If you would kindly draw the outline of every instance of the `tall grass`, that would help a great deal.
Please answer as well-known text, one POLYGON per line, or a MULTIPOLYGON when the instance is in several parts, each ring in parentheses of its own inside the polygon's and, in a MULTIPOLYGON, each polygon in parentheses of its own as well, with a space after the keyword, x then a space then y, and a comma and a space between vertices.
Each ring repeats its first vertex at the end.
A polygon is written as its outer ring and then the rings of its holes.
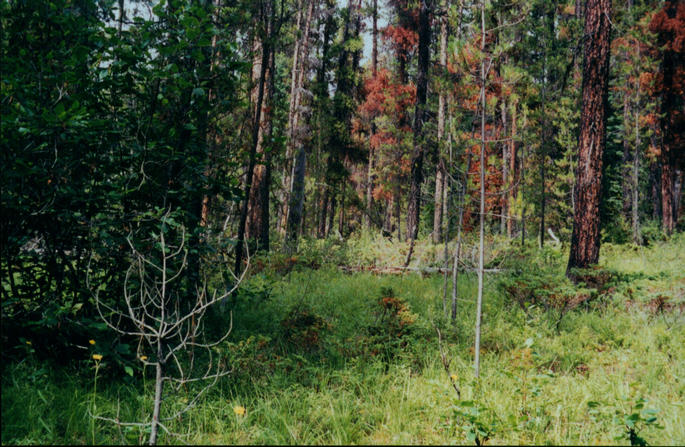
MULTIPOLYGON (((163 437, 162 442, 216 444, 366 444, 465 443, 469 422, 457 411, 466 400, 480 407, 479 421, 491 428, 490 444, 615 444, 625 428, 622 418, 640 396, 646 398, 663 428, 647 427, 639 434, 653 444, 685 444, 685 321, 677 307, 664 312, 654 312, 648 305, 653 296, 664 293, 674 305, 685 301, 685 239, 681 236, 649 248, 604 245, 601 265, 623 275, 623 281, 601 302, 569 312, 556 330, 554 316, 536 307, 525 312, 505 297, 497 286, 499 272, 486 280, 481 379, 476 381, 472 370, 475 276, 468 274, 460 275, 457 324, 452 327, 442 314, 442 277, 408 274, 401 276, 378 276, 368 273, 346 275, 329 265, 316 270, 296 268, 283 277, 267 269, 251 278, 244 293, 232 303, 236 326, 227 349, 234 349, 235 374, 225 379, 182 419, 169 424, 181 437, 163 437), (391 289, 416 317, 406 343, 390 357, 364 354, 359 335, 378 322, 378 300, 391 289), (323 318, 329 325, 316 349, 298 350, 297 341, 285 339, 282 321, 298 305, 323 318), (440 360, 433 324, 443 329, 443 345, 462 393, 459 401, 440 360), (235 406, 246 407, 246 415, 235 414, 235 406), (262 343, 247 340, 260 335, 262 343)), ((92 362, 61 369, 47 367, 27 353, 25 361, 5 367, 2 378, 2 443, 90 443, 90 422, 87 412, 92 394, 92 362)), ((125 420, 142 420, 152 404, 138 372, 133 380, 103 375, 98 380, 97 408, 100 414, 125 420)), ((96 443, 136 443, 145 439, 144 434, 97 421, 96 443)), ((372 259, 390 266, 396 253, 382 241, 363 254, 361 246, 342 247, 355 253, 352 259, 372 259), (385 259, 384 250, 393 251, 385 259)), ((551 269, 562 275, 564 253, 548 253, 551 269)), ((169 394, 169 406, 181 405, 185 396, 169 394)), ((215 325, 224 317, 215 314, 215 325)))

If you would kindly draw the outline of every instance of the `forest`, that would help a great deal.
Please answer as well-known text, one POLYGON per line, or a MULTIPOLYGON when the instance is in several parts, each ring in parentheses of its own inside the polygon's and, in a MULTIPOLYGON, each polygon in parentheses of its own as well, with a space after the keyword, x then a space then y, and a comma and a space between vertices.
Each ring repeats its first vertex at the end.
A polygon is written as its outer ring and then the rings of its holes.
POLYGON ((245 444, 684 445, 685 436, 685 0, 0 0, 0 41, 2 444, 245 444))

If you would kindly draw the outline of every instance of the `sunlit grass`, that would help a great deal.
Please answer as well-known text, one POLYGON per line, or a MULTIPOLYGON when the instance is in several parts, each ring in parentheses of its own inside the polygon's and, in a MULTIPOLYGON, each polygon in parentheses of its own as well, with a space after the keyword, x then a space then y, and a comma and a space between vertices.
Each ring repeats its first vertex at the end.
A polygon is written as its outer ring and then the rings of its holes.
MULTIPOLYGON (((472 274, 461 275, 457 324, 454 328, 442 316, 442 276, 343 274, 331 266, 319 270, 297 269, 282 277, 267 274, 252 279, 271 283, 271 294, 236 304, 234 342, 256 332, 277 339, 281 320, 294 305, 306 305, 331 324, 323 353, 311 356, 290 352, 291 367, 257 371, 247 377, 237 374, 227 378, 184 417, 169 424, 181 437, 162 436, 162 442, 216 444, 466 444, 465 424, 452 410, 459 402, 440 360, 432 323, 443 328, 443 345, 460 388, 462 401, 473 400, 487 411, 483 418, 494 424, 488 444, 627 444, 614 438, 625 429, 620 419, 641 396, 648 400, 647 407, 656 409, 661 429, 648 427, 640 433, 650 444, 685 444, 685 322, 678 310, 656 314, 644 306, 626 306, 628 287, 634 300, 646 303, 652 295, 666 294, 675 302, 683 301, 685 247, 682 236, 648 248, 605 245, 601 265, 633 278, 614 292, 606 305, 574 310, 566 315, 556 331, 553 317, 536 308, 525 314, 517 305, 508 303, 496 288, 497 273, 486 278, 481 378, 476 382, 472 366, 475 278, 472 274), (422 330, 392 359, 334 357, 335 346, 344 346, 375 319, 374 305, 388 287, 409 304, 422 330), (588 402, 598 402, 597 411, 591 411, 588 402), (236 414, 235 407, 245 407, 245 414, 236 414)), ((2 443, 90 443, 90 421, 87 415, 92 389, 87 375, 45 368, 29 357, 22 364, 6 366, 2 380, 2 443)), ((112 418, 118 411, 122 420, 143 420, 151 407, 149 380, 144 391, 141 382, 128 383, 99 377, 97 409, 112 418)), ((146 438, 138 431, 121 432, 110 423, 96 422, 96 443, 136 443, 146 438)), ((170 395, 168 405, 175 406, 177 398, 170 395)), ((390 266, 394 257, 383 260, 390 266)))

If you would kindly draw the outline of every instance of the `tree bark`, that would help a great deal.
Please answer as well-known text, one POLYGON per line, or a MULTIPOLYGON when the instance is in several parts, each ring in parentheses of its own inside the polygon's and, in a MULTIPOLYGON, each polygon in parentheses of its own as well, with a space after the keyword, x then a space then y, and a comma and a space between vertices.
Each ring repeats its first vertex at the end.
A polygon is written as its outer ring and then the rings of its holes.
POLYGON ((501 144, 502 150, 502 186, 504 189, 501 194, 501 205, 500 228, 500 234, 505 234, 506 232, 508 219, 508 201, 510 184, 509 175, 509 143, 506 139, 508 133, 507 122, 507 105, 506 100, 502 97, 501 108, 502 132, 502 140, 501 144))
MULTIPOLYGON (((268 208, 268 197, 267 166, 266 156, 264 152, 265 136, 270 136, 272 127, 270 87, 262 104, 262 110, 260 116, 260 122, 257 130, 258 134, 256 152, 257 159, 262 162, 256 162, 248 205, 248 220, 246 230, 246 239, 256 241, 257 249, 268 249, 268 230, 266 231, 267 241, 264 240, 264 226, 268 227, 268 210, 266 214, 267 222, 262 221, 265 215, 264 208, 268 208), (263 193, 266 188, 267 194, 263 193)), ((256 84, 252 94, 254 104, 257 103, 259 79, 261 71, 263 43, 256 37, 253 45, 254 59, 252 70, 252 78, 256 84)), ((272 77, 272 71, 267 66, 264 82, 272 83, 268 80, 272 77)), ((268 61, 272 59, 269 54, 268 61)))
POLYGON ((423 126, 426 113, 426 103, 428 79, 428 72, 430 61, 430 0, 421 0, 419 14, 418 71, 417 78, 417 90, 414 123, 413 127, 414 139, 411 169, 411 181, 409 199, 407 211, 407 237, 412 239, 405 265, 409 265, 411 258, 414 242, 418 234, 421 200, 421 185, 423 181, 423 170, 424 148, 423 126))
MULTIPOLYGON (((260 73, 253 123, 252 139, 250 148, 248 166, 246 174, 245 187, 243 205, 241 211, 237 238, 235 268, 234 269, 236 275, 239 275, 242 270, 243 253, 248 212, 248 204, 251 192, 252 186, 254 168, 256 161, 256 154, 259 141, 262 108, 265 86, 265 78, 269 60, 269 53, 270 49, 268 43, 268 34, 263 38, 260 73)), ((264 33, 268 33, 267 29, 264 33)))
POLYGON ((293 157, 299 141, 299 124, 301 95, 308 64, 309 36, 315 0, 304 0, 307 7, 304 17, 304 27, 302 28, 302 9, 298 10, 297 29, 302 29, 302 36, 296 40, 293 52, 293 58, 288 119, 288 139, 282 176, 283 180, 282 188, 283 192, 282 203, 277 224, 277 228, 281 235, 285 232, 288 220, 290 198, 293 187, 293 173, 295 168, 293 157))
POLYGON ((516 118, 517 105, 515 101, 512 105, 511 120, 511 138, 509 142, 509 180, 507 198, 508 203, 507 208, 507 221, 506 230, 508 238, 512 238, 513 234, 513 229, 514 217, 511 210, 511 206, 517 194, 516 171, 516 161, 517 153, 516 148, 517 126, 516 118))
POLYGON ((611 0, 588 0, 585 10, 585 32, 586 40, 584 49, 581 116, 578 157, 574 194, 576 198, 570 256, 567 268, 567 276, 573 277, 572 268, 585 268, 599 261, 600 235, 599 209, 602 168, 602 155, 605 148, 610 47, 610 26, 609 15, 611 11, 611 0))
MULTIPOLYGON (((444 205, 446 168, 443 151, 443 144, 445 129, 445 119, 446 97, 444 88, 440 87, 438 102, 437 144, 437 152, 438 158, 436 172, 434 204, 433 241, 436 244, 440 242, 442 234, 444 205)), ((446 8, 447 4, 446 0, 443 0, 444 15, 441 16, 440 25, 440 62, 441 78, 446 71, 447 51, 447 13, 446 8)))
POLYGON ((303 144, 298 151, 293 172, 293 186, 291 191, 290 198, 285 247, 288 254, 294 254, 297 250, 297 244, 302 214, 304 198, 304 186, 306 163, 306 152, 303 144))
POLYGON ((682 87, 685 80, 685 52, 682 48, 683 29, 685 29, 685 2, 681 0, 665 1, 661 10, 654 16, 650 25, 650 30, 658 33, 658 44, 662 51, 660 71, 661 78, 660 105, 661 148, 659 160, 661 165, 661 200, 662 228, 668 235, 673 232, 677 223, 677 210, 679 202, 678 179, 679 173, 685 166, 685 118, 682 104, 683 100, 682 87))
MULTIPOLYGON (((633 156, 632 183, 631 219, 632 227, 633 242, 637 244, 642 244, 642 239, 640 231, 638 203, 639 199, 639 169, 640 147, 641 142, 639 125, 640 115, 640 85, 639 76, 636 76, 635 89, 635 114, 634 121, 635 140, 633 156)), ((640 74, 640 43, 636 40, 637 63, 636 72, 640 74)))
MULTIPOLYGON (((366 198, 366 204, 367 212, 364 220, 366 229, 370 229, 373 221, 370 214, 374 213, 374 203, 373 192, 375 181, 375 150, 369 142, 369 156, 367 169, 366 198)), ((373 0, 372 8, 372 77, 376 77, 377 73, 378 57, 377 41, 378 37, 378 28, 377 24, 378 14, 378 9, 377 0, 373 0)), ((371 137, 376 134, 376 127, 374 119, 372 117, 371 132, 371 137)))
POLYGON ((484 225, 485 203, 485 148, 486 144, 485 135, 485 111, 486 107, 485 96, 485 85, 486 81, 485 62, 485 0, 481 0, 480 10, 481 14, 481 75, 480 79, 481 87, 480 97, 481 109, 481 135, 480 162, 480 202, 479 225, 479 253, 478 276, 478 285, 476 309, 475 344, 474 345, 474 366, 476 379, 479 377, 480 365, 480 345, 481 331, 483 284, 484 252, 484 225))

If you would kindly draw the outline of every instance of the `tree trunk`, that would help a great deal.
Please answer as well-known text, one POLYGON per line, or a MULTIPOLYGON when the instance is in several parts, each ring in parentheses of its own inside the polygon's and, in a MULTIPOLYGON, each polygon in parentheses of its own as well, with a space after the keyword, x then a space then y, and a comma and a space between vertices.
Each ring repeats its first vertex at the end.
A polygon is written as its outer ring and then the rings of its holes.
POLYGON ((479 225, 479 253, 478 276, 478 286, 476 310, 476 321, 474 351, 474 365, 476 378, 479 378, 480 364, 480 345, 481 329, 483 284, 484 254, 484 224, 485 202, 485 147, 486 143, 485 136, 485 111, 486 107, 485 96, 485 84, 486 80, 485 63, 485 0, 481 0, 480 10, 481 14, 481 75, 480 79, 481 85, 480 99, 481 107, 481 137, 480 160, 480 202, 479 225))
POLYGON ((155 393, 151 426, 151 430, 149 442, 149 445, 156 445, 158 433, 160 417, 160 411, 162 400, 163 385, 164 383, 162 375, 163 374, 162 357, 161 340, 158 343, 157 361, 155 369, 156 373, 155 378, 155 393))
MULTIPOLYGON (((526 234, 525 221, 526 216, 525 209, 525 167, 526 145, 526 141, 524 141, 522 145, 522 149, 520 159, 520 178, 521 204, 522 204, 520 213, 521 235, 521 246, 525 246, 525 232, 526 234)), ((523 113, 523 130, 527 129, 527 114, 524 108, 523 113)))
POLYGON ((659 160, 661 165, 661 196, 662 228, 665 233, 670 234, 674 231, 677 221, 677 206, 679 199, 676 189, 677 183, 677 173, 683 165, 685 154, 685 133, 682 102, 683 76, 685 72, 685 53, 682 49, 681 34, 685 8, 683 0, 665 2, 663 8, 656 14, 662 18, 650 25, 650 30, 658 32, 658 44, 662 51, 662 57, 660 70, 662 79, 661 86, 660 116, 661 138, 661 148, 659 160), (653 30, 652 25, 662 24, 653 30))
MULTIPOLYGON (((257 130, 258 134, 256 152, 257 159, 264 161, 257 163, 255 167, 248 205, 248 220, 246 230, 246 240, 257 241, 257 249, 268 249, 268 241, 263 240, 265 224, 268 228, 268 210, 267 214, 267 221, 263 222, 264 208, 268 208, 267 162, 264 150, 265 136, 271 135, 272 120, 271 113, 271 102, 270 93, 273 89, 269 88, 262 104, 262 110, 260 116, 260 122, 257 130), (263 193, 266 188, 267 194, 263 193)), ((252 93, 253 103, 257 104, 258 94, 258 87, 260 80, 263 46, 259 39, 255 38, 253 46, 254 60, 252 71, 252 79, 256 83, 252 93)), ((265 72, 265 82, 272 83, 268 80, 273 76, 268 66, 265 72)), ((269 54, 268 62, 273 58, 269 54)), ((268 238, 268 229, 266 233, 268 238)))
POLYGON ((452 286, 451 319, 452 324, 456 323, 457 301, 458 271, 458 266, 461 254, 462 236, 464 210, 466 206, 466 195, 468 183, 468 174, 471 164, 471 156, 470 152, 467 156, 467 162, 459 192, 459 212, 457 234, 457 240, 452 269, 452 286))
MULTIPOLYGON (((446 97, 444 88, 440 88, 438 103, 437 144, 438 152, 436 173, 434 202, 433 243, 440 243, 443 224, 443 216, 445 189, 445 182, 446 172, 443 150, 443 144, 445 129, 445 119, 446 97)), ((447 69, 446 65, 447 61, 447 21, 446 0, 443 3, 444 15, 441 16, 440 25, 440 63, 441 77, 443 77, 447 69)))
POLYGON ((514 217, 511 210, 511 206, 517 194, 516 169, 516 158, 517 156, 516 147, 517 125, 516 118, 517 105, 515 101, 512 105, 511 120, 511 138, 509 142, 509 160, 510 164, 509 169, 509 179, 507 198, 507 221, 506 230, 508 238, 512 238, 513 234, 513 229, 514 217))
MULTIPOLYGON (((635 121, 634 126, 635 136, 635 140, 633 156, 632 185, 631 217, 633 242, 637 244, 642 244, 642 239, 640 229, 638 208, 639 192, 639 175, 640 137, 639 125, 640 115, 640 84, 639 77, 637 75, 635 85, 635 121)), ((638 65, 635 72, 640 73, 640 47, 639 42, 636 42, 637 60, 638 65)))
POLYGON ((662 212, 662 229, 667 234, 671 234, 675 228, 674 211, 675 203, 674 196, 675 186, 674 182, 675 172, 671 159, 671 155, 665 143, 663 144, 660 158, 661 164, 661 196, 662 202, 661 206, 662 212))
POLYGON ((268 66, 270 49, 268 43, 269 37, 268 35, 263 38, 260 72, 257 95, 257 101, 255 105, 253 122, 252 139, 250 148, 248 166, 246 174, 245 187, 243 205, 241 211, 237 238, 235 268, 235 274, 239 275, 242 270, 242 266, 245 235, 248 211, 248 204, 251 193, 254 168, 256 160, 256 153, 259 141, 261 117, 265 83, 266 71, 268 66))
POLYGON ((293 172, 293 186, 291 191, 285 244, 286 253, 291 254, 297 252, 297 244, 303 208, 304 196, 304 185, 306 165, 306 152, 303 144, 298 151, 293 172))
MULTIPOLYGON (((267 253, 269 249, 270 239, 269 229, 270 231, 270 218, 269 195, 272 173, 272 147, 265 153, 264 172, 264 176, 260 185, 259 184, 261 199, 261 225, 258 246, 262 248, 267 253)), ((272 108, 275 89, 275 78, 273 75, 275 72, 275 52, 273 49, 270 55, 270 73, 272 74, 269 79, 268 102, 268 107, 272 108)), ((267 141, 273 142, 273 124, 269 123, 267 134, 267 141)))
MULTIPOLYGON (((540 178, 540 216, 539 239, 539 244, 540 248, 544 247, 545 231, 545 216, 546 194, 545 182, 546 182, 546 168, 545 164, 546 160, 546 146, 549 138, 546 108, 547 82, 546 67, 546 63, 543 67, 543 82, 541 98, 542 120, 542 131, 541 129, 542 138, 540 144, 540 160, 539 164, 540 178)), ((546 56, 546 49, 544 58, 546 62, 547 54, 546 56)))
POLYGON ((421 0, 420 4, 419 19, 418 66, 416 103, 413 129, 414 137, 414 145, 412 157, 410 191, 407 212, 407 237, 412 240, 405 264, 406 267, 411 259, 414 242, 418 234, 421 200, 421 185, 423 181, 423 169, 424 147, 423 126, 426 114, 426 103, 428 79, 428 72, 430 61, 430 19, 429 0, 421 0))
POLYGON ((600 229, 599 212, 602 166, 602 155, 605 147, 606 131, 609 64, 610 48, 610 26, 611 0, 588 0, 585 11, 585 41, 583 69, 581 119, 580 128, 578 162, 574 192, 576 200, 570 255, 566 275, 573 277, 572 268, 585 268, 598 262, 600 243, 600 229))
POLYGON ((324 186, 323 196, 318 224, 318 228, 317 235, 318 238, 324 238, 326 235, 326 228, 327 214, 329 203, 329 186, 324 186))
POLYGON ((510 187, 509 172, 509 163, 508 159, 509 155, 509 143, 506 139, 508 134, 507 130, 507 116, 506 111, 507 107, 506 100, 502 97, 501 108, 502 132, 502 142, 500 143, 502 148, 502 184, 504 189, 501 194, 501 205, 500 228, 500 234, 506 234, 508 218, 508 191, 510 187))
MULTIPOLYGON (((373 192, 375 181, 375 152, 373 147, 369 142, 369 156, 367 173, 366 194, 366 203, 367 213, 364 220, 366 229, 370 229, 373 221, 371 214, 374 213, 374 203, 373 192)), ((373 0, 372 8, 372 76, 375 78, 377 74, 378 56, 377 44, 378 34, 378 28, 377 24, 378 14, 378 9, 377 0, 373 0)), ((376 134, 376 125, 372 117, 371 132, 371 137, 376 134)))
POLYGON ((302 20, 302 10, 298 9, 297 29, 303 29, 302 36, 296 40, 293 55, 288 122, 288 141, 286 148, 285 161, 282 174, 283 182, 282 187, 283 191, 282 204, 277 225, 278 231, 283 234, 287 226, 291 192, 293 188, 293 175, 294 167, 293 156, 298 145, 299 137, 298 133, 300 112, 301 94, 307 70, 309 43, 309 36, 315 0, 303 0, 307 6, 304 23, 304 28, 301 28, 302 20))
POLYGON ((325 236, 328 237, 334 226, 334 220, 337 202, 336 198, 337 198, 335 190, 331 192, 330 207, 328 213, 328 219, 326 227, 326 232, 325 236))

